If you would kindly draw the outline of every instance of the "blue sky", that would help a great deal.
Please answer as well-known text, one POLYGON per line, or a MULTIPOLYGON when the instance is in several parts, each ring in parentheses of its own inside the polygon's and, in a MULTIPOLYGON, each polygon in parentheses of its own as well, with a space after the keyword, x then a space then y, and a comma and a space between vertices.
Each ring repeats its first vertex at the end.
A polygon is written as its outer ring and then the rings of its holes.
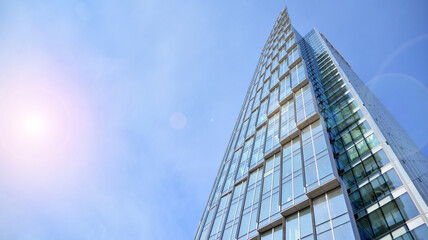
POLYGON ((195 232, 263 45, 279 12, 287 5, 294 26, 303 36, 313 27, 324 33, 393 114, 427 156, 428 126, 424 121, 428 116, 428 3, 424 1, 260 1, 253 0, 223 1, 127 1, 14 1, 0 2, 0 86, 1 106, 14 101, 26 107, 43 98, 50 107, 48 130, 58 126, 45 150, 30 152, 25 144, 15 146, 17 150, 10 153, 10 140, 1 133, 0 163, 0 239, 192 239, 195 232))

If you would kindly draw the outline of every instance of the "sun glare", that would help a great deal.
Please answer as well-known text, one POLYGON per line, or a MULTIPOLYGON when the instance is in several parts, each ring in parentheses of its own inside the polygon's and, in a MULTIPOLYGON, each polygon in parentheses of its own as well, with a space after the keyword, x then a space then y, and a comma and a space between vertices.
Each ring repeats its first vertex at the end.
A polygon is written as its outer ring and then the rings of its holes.
POLYGON ((23 116, 22 115, 21 122, 20 122, 22 134, 26 136, 35 140, 40 140, 46 133, 48 131, 45 116, 44 116, 40 113, 28 113, 23 116))
POLYGON ((68 131, 68 115, 63 105, 57 96, 43 89, 33 89, 10 94, 3 102, 1 107, 2 117, 0 124, 1 136, 0 136, 2 147, 16 158, 23 158, 27 159, 44 158, 53 156, 61 149, 67 137, 68 131))

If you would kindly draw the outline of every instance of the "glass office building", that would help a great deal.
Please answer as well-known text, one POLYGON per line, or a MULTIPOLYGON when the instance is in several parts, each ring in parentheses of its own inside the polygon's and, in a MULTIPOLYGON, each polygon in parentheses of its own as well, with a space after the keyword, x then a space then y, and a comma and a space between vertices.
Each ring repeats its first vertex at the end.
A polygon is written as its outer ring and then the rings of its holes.
POLYGON ((335 240, 368 239, 428 239, 428 173, 428 161, 392 116, 353 71, 348 63, 321 32, 314 29, 303 37, 294 29, 285 8, 278 17, 264 47, 210 195, 195 236, 195 240, 234 239, 288 240, 301 239, 335 240))

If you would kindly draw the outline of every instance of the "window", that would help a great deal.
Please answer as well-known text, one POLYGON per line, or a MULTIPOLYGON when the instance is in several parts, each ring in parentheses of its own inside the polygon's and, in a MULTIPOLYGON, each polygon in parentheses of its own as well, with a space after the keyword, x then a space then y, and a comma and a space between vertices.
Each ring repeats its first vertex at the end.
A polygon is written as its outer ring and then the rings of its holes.
POLYGON ((411 219, 419 215, 419 213, 410 197, 408 193, 405 193, 397 198, 396 201, 397 204, 403 216, 403 217, 406 221, 411 219))
POLYGON ((244 181, 236 186, 234 189, 230 207, 226 222, 222 240, 229 240, 233 238, 233 240, 236 233, 237 227, 241 212, 241 208, 243 200, 244 192, 246 184, 246 182, 244 181))
POLYGON ((350 220, 345 201, 340 187, 336 189, 331 191, 324 195, 314 199, 314 210, 316 229, 317 235, 317 239, 333 239, 334 234, 336 240, 346 240, 353 239, 352 235, 349 235, 349 231, 352 231, 350 220))
POLYGON ((261 235, 261 240, 283 240, 283 230, 282 225, 281 225, 267 231, 261 235))
POLYGON ((238 163, 238 159, 240 158, 242 150, 242 148, 235 152, 235 153, 232 160, 231 161, 230 167, 228 173, 224 187, 222 192, 224 193, 228 191, 233 187, 233 183, 235 178, 235 174, 238 163))
POLYGON ((275 70, 272 75, 272 77, 270 81, 270 88, 274 87, 276 83, 277 84, 279 81, 279 71, 277 70, 275 70))
POLYGON ((286 58, 280 63, 279 70, 279 77, 283 77, 281 76, 286 73, 288 69, 288 63, 286 58))
POLYGON ((247 191, 245 197, 245 201, 243 209, 242 218, 239 230, 239 239, 246 239, 256 234, 257 216, 260 189, 261 187, 261 181, 264 169, 260 168, 250 174, 249 178, 247 191))
POLYGON ((403 185, 395 170, 394 169, 390 169, 390 170, 384 173, 383 176, 384 177, 387 184, 391 190, 393 190, 403 185))
POLYGON ((263 86, 262 95, 261 99, 263 99, 267 96, 269 95, 269 84, 267 81, 263 86))
POLYGON ((257 110, 252 113, 249 121, 248 128, 247 132, 246 137, 247 138, 254 133, 255 129, 256 121, 258 113, 258 110, 257 110))
POLYGON ((300 239, 300 235, 298 223, 298 214, 294 214, 292 215, 286 219, 286 239, 300 239))
POLYGON ((280 101, 281 101, 286 98, 285 97, 290 95, 292 92, 291 88, 290 75, 288 75, 283 79, 281 80, 280 85, 280 91, 279 89, 280 95, 280 101))
POLYGON ((319 120, 307 127, 302 130, 303 155, 305 170, 305 176, 306 180, 307 190, 308 191, 325 182, 332 178, 333 174, 330 157, 327 147, 326 139, 321 124, 319 120))
POLYGON ((279 145, 279 113, 278 113, 273 116, 273 117, 269 119, 268 129, 267 130, 266 139, 265 152, 267 153, 271 151, 276 147, 279 145))
POLYGON ((290 38, 286 43, 286 49, 288 50, 295 42, 295 41, 294 37, 290 38))
POLYGON ((298 48, 297 47, 295 48, 289 53, 288 58, 288 63, 289 65, 293 63, 294 61, 298 59, 300 55, 299 52, 298 48))
POLYGON ((281 138, 284 138, 297 129, 296 126, 295 114, 294 107, 294 100, 290 100, 283 105, 281 109, 281 138))
POLYGON ((252 152, 252 155, 250 163, 250 169, 256 165, 263 161, 264 154, 265 136, 266 130, 266 126, 261 127, 256 133, 255 138, 254 148, 252 152))
POLYGON ((295 87, 306 78, 306 72, 303 64, 301 63, 292 69, 291 70, 291 84, 293 88, 295 87))
POLYGON ((278 98, 279 90, 277 86, 272 92, 270 95, 269 106, 269 113, 270 113, 279 106, 279 100, 278 98))
POLYGON ((224 222, 226 215, 228 205, 229 207, 230 198, 231 194, 227 194, 227 195, 222 197, 220 201, 216 216, 214 221, 210 236, 210 239, 216 239, 221 233, 222 228, 223 224, 222 223, 224 222))
POLYGON ((254 99, 251 99, 248 104, 246 110, 245 116, 244 119, 247 119, 250 115, 252 110, 252 106, 254 102, 254 99))
POLYGON ((265 100, 261 102, 259 113, 257 124, 258 125, 259 125, 264 122, 267 118, 267 99, 265 99, 265 100))
POLYGON ((260 105, 261 90, 258 90, 254 99, 254 102, 252 110, 253 110, 260 105))
POLYGON ((301 154, 300 141, 298 137, 287 143, 283 148, 283 154, 282 161, 283 165, 282 172, 282 209, 285 209, 293 205, 301 200, 305 198, 305 192, 303 184, 302 161, 301 154))
POLYGON ((235 147, 236 150, 238 148, 243 144, 247 130, 248 123, 249 123, 248 119, 245 121, 244 121, 241 127, 241 129, 239 137, 237 140, 237 145, 235 147))
POLYGON ((250 160, 252 147, 253 142, 253 138, 252 138, 245 142, 239 166, 236 178, 237 180, 246 175, 248 172, 249 158, 250 160))
POLYGON ((270 158, 266 162, 264 176, 263 181, 262 196, 260 212, 259 221, 259 225, 261 226, 265 225, 270 222, 271 217, 275 218, 275 216, 279 215, 279 193, 280 171, 280 165, 281 159, 280 154, 276 154, 270 158))
POLYGON ((285 239, 299 240, 304 239, 313 239, 312 235, 313 233, 313 228, 312 221, 311 212, 309 208, 307 208, 292 215, 286 218, 286 237, 285 239))
POLYGON ((315 113, 315 109, 314 100, 309 84, 307 84, 296 93, 295 97, 296 105, 296 109, 297 123, 300 123, 315 113))

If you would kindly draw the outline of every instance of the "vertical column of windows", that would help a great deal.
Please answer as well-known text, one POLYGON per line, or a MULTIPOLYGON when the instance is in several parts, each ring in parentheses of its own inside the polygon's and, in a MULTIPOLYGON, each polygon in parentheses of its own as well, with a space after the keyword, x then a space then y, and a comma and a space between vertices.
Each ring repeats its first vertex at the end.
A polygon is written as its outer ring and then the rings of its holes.
POLYGON ((267 105, 268 99, 266 99, 262 101, 260 105, 259 114, 257 122, 257 125, 259 125, 264 122, 267 118, 267 105))
MULTIPOLYGON (((286 51, 285 47, 282 47, 279 53, 279 59, 282 59, 285 55, 286 57, 286 51)), ((281 47, 284 43, 284 39, 282 39, 282 43, 281 41, 280 45, 281 47)))
POLYGON ((264 176, 263 180, 262 197, 260 210, 259 223, 260 226, 266 225, 268 223, 279 215, 280 206, 279 201, 279 194, 280 172, 280 164, 281 160, 280 153, 273 156, 266 161, 264 176))
MULTIPOLYGON (((269 78, 271 77, 271 73, 272 67, 271 60, 273 60, 269 57, 271 56, 269 56, 268 64, 267 65, 265 74, 263 82, 264 81, 265 81, 269 78)), ((267 87, 269 87, 268 85, 267 87)))
POLYGON ((250 136, 254 133, 255 129, 256 123, 258 112, 258 110, 254 111, 251 115, 249 124, 246 136, 246 138, 250 136))
POLYGON ((306 78, 306 72, 303 64, 301 63, 295 67, 291 69, 291 83, 293 88, 295 87, 306 78))
POLYGON ((212 222, 214 218, 214 211, 216 210, 216 206, 212 206, 214 207, 211 207, 207 216, 207 218, 201 233, 200 240, 205 240, 207 237, 208 232, 212 222))
POLYGON ((292 215, 286 218, 286 235, 285 239, 300 240, 306 240, 313 239, 312 215, 310 209, 310 208, 307 208, 292 215))
POLYGON ((273 117, 269 119, 268 128, 266 137, 265 152, 268 153, 273 150, 273 149, 279 145, 279 113, 278 113, 273 116, 273 117))
POLYGON ((252 155, 250 163, 250 169, 258 164, 264 160, 264 150, 266 131, 266 126, 261 127, 256 133, 255 138, 254 149, 253 147, 252 155))
POLYGON ((228 172, 231 161, 231 159, 229 159, 224 165, 224 166, 221 172, 220 178, 217 184, 216 189, 216 190, 211 201, 210 202, 209 206, 210 206, 214 205, 217 201, 219 196, 220 196, 221 191, 228 172))
POLYGON ((274 73, 273 71, 272 77, 270 81, 270 88, 274 87, 279 81, 279 71, 277 68, 275 71, 274 69, 274 73))
POLYGON ((256 80, 253 81, 255 82, 251 84, 253 85, 252 88, 251 93, 249 99, 252 99, 255 95, 257 91, 258 88, 257 87, 258 83, 257 78, 258 80, 258 76, 255 77, 256 80))
POLYGON ((227 218, 225 228, 224 230, 222 239, 225 240, 229 240, 233 239, 236 235, 237 226, 241 215, 241 210, 245 189, 246 183, 245 181, 241 183, 237 185, 236 185, 234 190, 232 200, 227 218))
POLYGON ((279 106, 279 89, 277 86, 272 92, 270 95, 269 103, 269 107, 268 109, 269 113, 270 113, 279 106))
POLYGON ((297 129, 296 126, 295 113, 294 104, 294 100, 291 100, 287 102, 281 107, 281 130, 280 132, 281 136, 281 140, 282 139, 286 137, 297 129))
POLYGON ((258 205, 259 201, 260 195, 261 182, 264 169, 260 168, 255 171, 251 173, 249 179, 248 184, 248 188, 246 193, 241 222, 239 230, 238 240, 247 239, 256 234, 258 205))
POLYGON ((261 99, 265 99, 264 98, 269 95, 270 91, 269 90, 269 84, 267 81, 265 84, 264 82, 262 95, 261 99))
POLYGON ((283 58, 285 59, 280 62, 279 71, 279 77, 281 77, 287 72, 288 68, 287 58, 283 58))
POLYGON ((254 102, 252 110, 253 110, 259 106, 260 104, 261 90, 258 90, 255 96, 254 101, 254 102))
POLYGON ((286 49, 288 50, 295 42, 295 38, 293 37, 289 39, 286 43, 286 49))
POLYGON ((248 119, 245 121, 244 121, 241 127, 239 138, 238 137, 237 143, 235 147, 235 149, 239 148, 243 143, 245 138, 246 133, 248 124, 249 123, 248 119))
POLYGON ((298 48, 297 47, 295 48, 291 51, 290 52, 288 55, 288 65, 290 65, 301 56, 300 55, 298 48))
POLYGON ((244 119, 246 119, 250 116, 252 108, 253 102, 254 104, 254 99, 251 99, 248 104, 247 106, 245 115, 244 119))
POLYGON ((212 240, 219 239, 221 235, 224 219, 226 217, 227 207, 229 206, 230 198, 231 194, 227 194, 221 198, 217 212, 213 225, 209 239, 210 240, 212 240))
POLYGON ((290 75, 288 75, 283 79, 281 80, 280 85, 280 102, 292 93, 291 86, 291 80, 290 75))
POLYGON ((355 239, 351 233, 352 229, 349 216, 346 205, 345 200, 343 196, 340 188, 338 188, 325 194, 313 200, 314 207, 315 223, 316 225, 317 239, 322 240, 332 239, 339 240, 346 240, 355 239))
POLYGON ((227 177, 225 183, 222 193, 225 193, 230 190, 233 186, 234 181, 232 181, 236 178, 234 178, 236 170, 238 163, 238 159, 240 158, 242 150, 242 148, 235 152, 235 153, 232 160, 231 161, 230 166, 227 177))
POLYGON ((303 128, 302 133, 303 152, 306 186, 308 191, 331 179, 333 176, 332 166, 326 143, 325 135, 324 135, 320 120, 317 121, 304 129, 303 128))
MULTIPOLYGON (((274 69, 278 64, 278 57, 277 56, 273 58, 272 64, 272 68, 270 69, 274 69)), ((275 55, 277 51, 277 48, 276 48, 272 55, 272 56, 276 56, 275 55)))
POLYGON ((298 137, 288 143, 283 147, 282 170, 282 209, 285 209, 306 198, 303 180, 302 161, 300 142, 298 137))
POLYGON ((247 174, 248 172, 249 161, 251 157, 251 153, 253 142, 254 139, 252 138, 245 142, 239 166, 236 178, 238 180, 247 174))
POLYGON ((307 84, 297 92, 295 96, 296 106, 296 112, 297 122, 298 124, 309 117, 315 113, 315 105, 313 97, 309 84, 307 84))
POLYGON ((261 240, 283 240, 283 226, 281 225, 279 226, 278 226, 269 230, 270 231, 264 232, 261 236, 261 240))

